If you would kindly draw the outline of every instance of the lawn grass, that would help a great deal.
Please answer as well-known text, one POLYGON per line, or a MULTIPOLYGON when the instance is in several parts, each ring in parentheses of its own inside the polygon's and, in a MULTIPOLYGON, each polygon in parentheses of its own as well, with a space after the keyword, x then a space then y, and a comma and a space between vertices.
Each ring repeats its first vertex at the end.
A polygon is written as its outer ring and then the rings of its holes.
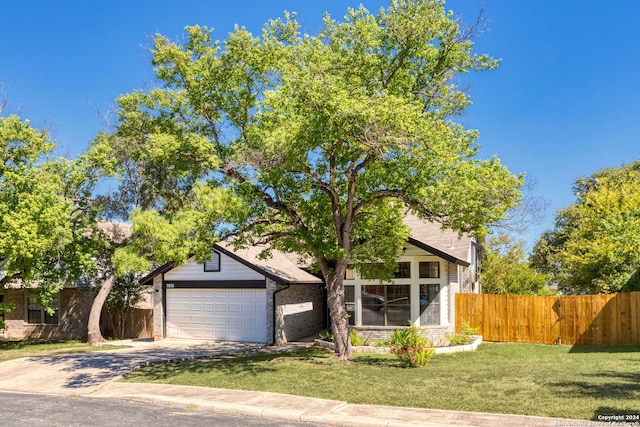
MULTIPOLYGON (((60 354, 86 352, 104 350, 106 347, 95 346, 91 346, 83 342, 72 340, 66 341, 0 341, 0 362, 17 358, 60 354)), ((110 349, 124 348, 120 346, 107 347, 110 349)))
POLYGON ((162 383, 266 391, 346 401, 350 403, 384 405, 545 416, 577 419, 596 420, 598 415, 640 414, 640 345, 589 347, 554 346, 510 343, 483 343, 476 352, 436 355, 425 369, 402 368, 394 356, 357 354, 353 363, 346 364, 338 361, 327 350, 312 348, 290 353, 227 358, 220 360, 196 360, 159 363, 140 368, 125 377, 125 381, 162 383))

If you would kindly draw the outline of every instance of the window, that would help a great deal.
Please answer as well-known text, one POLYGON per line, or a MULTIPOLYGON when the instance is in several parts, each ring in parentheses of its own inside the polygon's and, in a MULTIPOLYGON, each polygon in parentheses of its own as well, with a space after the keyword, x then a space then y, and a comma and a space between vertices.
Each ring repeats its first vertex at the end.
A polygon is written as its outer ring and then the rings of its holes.
MULTIPOLYGON (((379 263, 374 263, 368 264, 362 267, 362 279, 379 279, 385 276, 384 274, 384 265, 379 263)), ((411 262, 398 262, 395 272, 391 274, 390 278, 399 279, 411 278, 411 262)))
POLYGON ((419 262, 419 278, 440 278, 440 263, 436 261, 434 262, 419 262))
POLYGON ((27 297, 27 323, 34 324, 50 324, 57 325, 59 321, 59 310, 58 299, 57 297, 53 297, 48 306, 53 310, 53 314, 50 314, 39 305, 35 297, 27 297))
POLYGON ((362 324, 366 326, 406 326, 408 320, 410 320, 410 285, 366 285, 362 287, 362 324))
POLYGON ((440 284, 420 284, 420 325, 440 325, 440 311, 439 296, 440 284))
POLYGON ((217 252, 213 251, 210 260, 205 262, 204 265, 204 271, 207 272, 219 272, 220 270, 220 254, 217 252))
POLYGON ((354 286, 348 285, 344 285, 344 296, 345 308, 349 316, 349 324, 354 326, 355 322, 355 290, 354 286))

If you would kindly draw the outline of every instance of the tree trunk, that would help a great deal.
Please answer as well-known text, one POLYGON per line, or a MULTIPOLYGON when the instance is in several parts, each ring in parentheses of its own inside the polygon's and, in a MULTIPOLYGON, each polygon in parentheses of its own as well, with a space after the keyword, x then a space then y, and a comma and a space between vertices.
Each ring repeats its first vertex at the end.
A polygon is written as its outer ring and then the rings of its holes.
POLYGON ((101 287, 92 304, 88 322, 88 327, 87 340, 89 345, 100 345, 104 340, 100 330, 100 319, 102 310, 107 297, 113 286, 116 278, 114 274, 110 274, 102 284, 101 287))
POLYGON ((344 289, 343 284, 344 270, 346 270, 346 261, 344 268, 337 268, 332 272, 325 276, 328 292, 327 296, 328 302, 328 306, 331 319, 331 331, 333 336, 335 347, 335 353, 339 360, 348 361, 352 361, 352 354, 349 334, 348 319, 348 315, 344 303, 344 289))

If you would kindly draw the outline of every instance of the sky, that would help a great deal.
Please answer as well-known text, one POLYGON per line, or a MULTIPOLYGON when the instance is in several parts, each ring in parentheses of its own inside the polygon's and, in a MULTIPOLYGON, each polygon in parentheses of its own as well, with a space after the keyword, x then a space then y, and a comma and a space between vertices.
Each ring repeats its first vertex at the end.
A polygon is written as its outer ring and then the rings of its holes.
MULTIPOLYGON (((548 202, 542 222, 532 225, 522 237, 530 247, 544 230, 552 228, 555 213, 575 201, 571 185, 578 178, 606 167, 617 167, 640 159, 638 136, 640 104, 640 1, 604 0, 448 0, 445 5, 468 22, 473 22, 481 9, 488 22, 487 30, 475 40, 477 53, 487 53, 503 61, 497 70, 460 76, 460 84, 466 86, 473 103, 456 121, 479 131, 479 157, 497 156, 513 173, 525 173, 534 183, 534 195, 548 202)), ((184 26, 196 24, 215 28, 214 38, 224 39, 236 24, 258 34, 265 21, 282 16, 283 10, 296 11, 306 33, 317 34, 325 11, 340 20, 348 7, 366 6, 371 12, 388 5, 388 1, 304 0, 237 0, 231 3, 211 0, 137 0, 98 2, 82 0, 4 1, 0 13, 0 86, 11 111, 35 125, 49 129, 62 154, 72 158, 83 152, 99 130, 111 130, 104 116, 113 109, 115 97, 132 91, 149 89, 154 81, 148 50, 153 35, 159 33, 176 40, 184 36, 184 26)))

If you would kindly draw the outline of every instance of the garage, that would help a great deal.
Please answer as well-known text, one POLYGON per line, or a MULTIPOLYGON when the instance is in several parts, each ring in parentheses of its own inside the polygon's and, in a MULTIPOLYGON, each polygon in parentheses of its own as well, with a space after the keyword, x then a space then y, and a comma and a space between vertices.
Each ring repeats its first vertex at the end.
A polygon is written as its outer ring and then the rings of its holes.
POLYGON ((266 311, 266 289, 216 289, 199 288, 181 289, 166 289, 166 336, 172 338, 201 339, 225 341, 238 341, 263 343, 267 342, 266 311))

